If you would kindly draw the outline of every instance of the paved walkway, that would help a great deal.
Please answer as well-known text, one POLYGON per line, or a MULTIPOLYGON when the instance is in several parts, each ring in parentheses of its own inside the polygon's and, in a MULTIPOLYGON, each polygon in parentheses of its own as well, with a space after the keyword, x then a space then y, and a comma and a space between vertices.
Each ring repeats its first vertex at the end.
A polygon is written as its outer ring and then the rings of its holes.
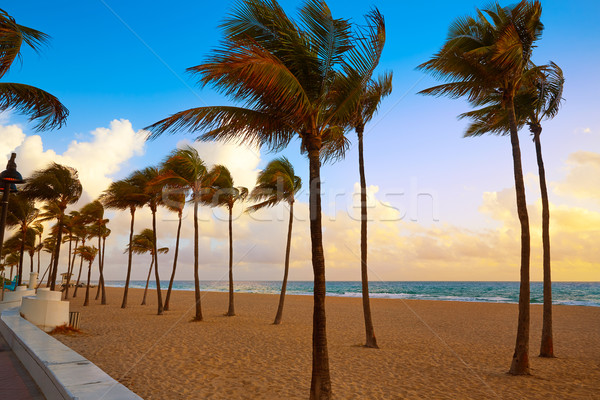
POLYGON ((32 379, 10 348, 2 336, 0 334, 0 399, 21 400, 29 399, 40 400, 45 399, 32 379))

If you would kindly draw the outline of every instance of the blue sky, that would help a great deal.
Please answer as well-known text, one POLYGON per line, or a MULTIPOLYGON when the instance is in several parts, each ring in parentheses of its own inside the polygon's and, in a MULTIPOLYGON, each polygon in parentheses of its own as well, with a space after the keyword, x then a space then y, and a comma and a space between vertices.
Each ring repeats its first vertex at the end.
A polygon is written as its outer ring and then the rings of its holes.
MULTIPOLYGON (((38 29, 52 36, 50 45, 39 54, 24 48, 21 66, 17 64, 3 80, 33 84, 56 95, 70 110, 69 122, 62 129, 41 134, 45 148, 62 154, 73 140, 86 141, 94 129, 108 126, 113 119, 126 119, 138 130, 177 111, 197 106, 223 104, 227 101, 210 88, 199 88, 184 69, 202 63, 205 56, 219 41, 218 25, 234 2, 177 1, 159 2, 92 0, 52 2, 39 1, 11 2, 1 6, 21 24, 38 29)), ((462 101, 417 96, 416 92, 433 84, 431 79, 414 69, 442 46, 449 25, 454 18, 474 12, 475 7, 485 7, 486 1, 440 1, 428 2, 374 1, 386 17, 387 43, 380 69, 394 72, 394 92, 382 105, 379 115, 366 130, 365 152, 368 184, 379 186, 379 194, 407 192, 416 179, 419 189, 433 193, 439 206, 439 221, 432 221, 426 214, 418 223, 434 228, 450 224, 469 229, 488 229, 503 224, 480 213, 483 193, 500 191, 514 187, 508 138, 490 137, 462 139, 464 124, 455 117, 470 108, 462 101)), ((543 143, 549 180, 557 182, 568 177, 568 156, 579 151, 600 152, 600 123, 598 114, 600 83, 596 71, 600 56, 598 51, 600 3, 593 1, 543 1, 544 36, 534 53, 534 61, 540 64, 552 59, 563 68, 566 78, 565 103, 557 118, 544 124, 543 143)), ((111 176, 117 179, 136 169, 159 162, 185 135, 161 138, 146 144, 144 154, 131 157, 111 176)), ((358 179, 356 148, 352 147, 344 161, 323 169, 324 187, 351 192, 358 179)), ((361 22, 371 4, 359 1, 328 1, 335 16, 361 22)), ((584 197, 570 197, 551 192, 551 201, 600 212, 597 202, 584 197)), ((537 171, 533 146, 526 131, 521 136, 525 174, 535 175, 537 171)), ((308 181, 306 160, 299 155, 297 142, 283 153, 292 160, 304 181, 308 181)), ((27 135, 34 134, 24 118, 12 114, 9 123, 19 123, 27 135)), ((406 197, 393 196, 386 199, 399 208, 406 206, 406 197)), ((299 1, 281 1, 282 5, 293 15, 299 1)), ((539 196, 534 183, 528 201, 533 204, 539 196)), ((261 153, 261 167, 274 155, 261 153)))

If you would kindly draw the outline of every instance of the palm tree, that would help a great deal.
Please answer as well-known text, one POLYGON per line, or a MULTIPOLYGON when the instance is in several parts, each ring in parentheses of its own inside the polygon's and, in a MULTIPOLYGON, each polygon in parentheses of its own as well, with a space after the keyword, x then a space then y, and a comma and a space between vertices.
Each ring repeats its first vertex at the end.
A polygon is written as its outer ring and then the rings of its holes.
POLYGON ((106 295, 104 285, 104 281, 102 259, 102 251, 101 240, 102 232, 108 220, 104 219, 104 206, 98 199, 85 205, 80 209, 80 213, 92 223, 90 227, 90 233, 98 239, 98 258, 99 280, 96 297, 97 301, 101 290, 102 296, 101 304, 106 306, 106 295))
POLYGON ((83 305, 84 306, 89 306, 89 293, 91 276, 91 272, 92 264, 98 252, 98 249, 92 246, 79 246, 75 251, 79 254, 82 259, 88 262, 88 274, 87 279, 85 299, 83 305))
POLYGON ((69 265, 67 273, 65 292, 65 299, 68 299, 71 278, 74 268, 76 257, 75 251, 71 252, 71 244, 74 239, 75 243, 73 247, 75 249, 79 246, 79 242, 81 238, 82 230, 86 230, 85 224, 87 223, 86 216, 82 215, 79 211, 71 211, 68 216, 64 216, 66 221, 65 226, 68 232, 69 237, 69 254, 72 254, 69 260, 69 265))
POLYGON ((36 246, 37 258, 37 272, 39 276, 40 270, 40 254, 43 249, 43 244, 42 237, 44 229, 43 225, 39 222, 36 226, 36 232, 38 239, 38 245, 36 246))
POLYGON ((198 207, 201 201, 201 197, 205 194, 206 188, 213 184, 215 176, 208 171, 197 150, 190 146, 183 147, 172 152, 167 160, 163 163, 162 172, 153 183, 156 187, 170 187, 180 189, 187 193, 190 197, 189 201, 193 203, 194 207, 194 271, 195 293, 195 321, 202 321, 203 318, 202 313, 199 280, 199 266, 198 241, 199 237, 198 216, 198 207))
MULTIPOLYGON (((540 349, 540 357, 554 357, 552 326, 552 303, 550 237, 549 233, 550 215, 546 178, 541 146, 542 120, 551 119, 558 113, 561 103, 564 84, 564 76, 560 67, 551 61, 549 65, 540 67, 538 74, 533 74, 515 97, 515 111, 517 122, 519 128, 527 124, 532 134, 535 145, 539 176, 542 205, 543 276, 544 297, 542 338, 540 349)), ((501 99, 497 94, 492 94, 487 107, 462 114, 460 118, 470 118, 473 122, 468 126, 465 136, 477 136, 487 133, 506 135, 510 132, 508 117, 501 104, 501 99)))
POLYGON ((224 165, 217 165, 214 169, 217 175, 216 179, 211 188, 204 196, 203 201, 205 204, 209 204, 213 206, 225 206, 228 211, 229 243, 229 304, 226 316, 235 316, 234 297, 233 268, 233 254, 232 211, 236 202, 245 200, 248 195, 248 189, 244 187, 235 187, 233 179, 229 170, 224 165))
MULTIPOLYGON (((56 238, 52 232, 47 238, 43 240, 43 251, 50 254, 50 261, 44 273, 39 280, 38 287, 41 285, 47 273, 49 273, 54 261, 54 256, 56 251, 55 246, 56 248, 56 238)), ((48 282, 47 287, 49 287, 50 278, 48 278, 48 282)))
POLYGON ((163 311, 162 292, 161 294, 160 284, 158 258, 158 251, 156 245, 157 232, 156 223, 156 214, 158 206, 162 204, 162 195, 160 187, 154 186, 153 183, 158 177, 160 173, 159 169, 155 167, 148 167, 144 169, 133 173, 130 179, 134 181, 136 185, 144 187, 144 192, 146 196, 145 204, 150 208, 152 215, 153 245, 154 250, 153 254, 155 270, 155 275, 157 291, 157 300, 158 306, 157 315, 162 315, 163 311))
MULTIPOLYGON (((136 209, 143 207, 146 201, 146 197, 143 186, 139 185, 133 179, 125 179, 111 183, 100 197, 100 199, 106 208, 121 210, 129 210, 131 217, 129 240, 129 246, 133 241, 135 213, 136 209)), ((121 308, 126 308, 128 292, 131 274, 132 260, 132 251, 128 252, 128 266, 123 298, 121 308)))
POLYGON ((301 188, 301 178, 296 176, 292 165, 287 158, 281 157, 268 163, 264 170, 260 172, 257 178, 256 186, 252 191, 249 198, 250 200, 259 203, 247 208, 250 213, 266 207, 274 206, 282 201, 288 202, 289 208, 289 218, 285 257, 284 274, 277 313, 273 324, 277 325, 281 323, 289 270, 293 218, 294 218, 293 208, 295 200, 295 196, 301 188))
POLYGON ((515 98, 528 74, 533 72, 535 68, 529 68, 531 55, 535 41, 540 38, 543 28, 540 21, 541 5, 539 1, 524 0, 514 6, 503 8, 497 3, 492 4, 488 10, 478 11, 475 17, 459 18, 451 26, 447 42, 428 62, 421 64, 419 68, 449 82, 421 91, 422 94, 437 95, 446 95, 452 98, 466 97, 474 107, 486 105, 491 93, 499 93, 502 97, 501 104, 508 116, 512 149, 518 215, 521 227, 521 259, 519 313, 516 343, 510 373, 516 375, 529 374, 529 368, 530 282, 530 235, 520 151, 517 120, 515 112, 515 98))
POLYGON ((37 220, 39 215, 39 211, 35 206, 34 201, 29 199, 21 192, 15 195, 13 199, 8 205, 8 211, 7 215, 6 226, 11 227, 17 227, 21 236, 20 245, 20 257, 18 269, 18 276, 19 274, 17 285, 21 285, 23 273, 23 258, 29 230, 33 233, 33 239, 35 243, 35 231, 31 230, 38 224, 37 220))
MULTIPOLYGON (((79 238, 81 241, 81 246, 84 247, 86 246, 86 240, 92 237, 90 231, 89 226, 83 225, 89 222, 84 220, 82 223, 81 228, 78 232, 79 238)), ((84 258, 80 253, 80 262, 78 275, 73 294, 73 298, 76 298, 81 279, 81 276, 84 258)))
MULTIPOLYGON (((163 199, 163 204, 169 211, 176 212, 178 216, 178 222, 174 255, 172 272, 169 283, 164 305, 164 310, 168 312, 169 308, 170 298, 175 277, 178 258, 183 209, 185 205, 185 194, 182 189, 174 188, 170 188, 166 182, 169 180, 162 180, 159 176, 159 186, 163 186, 161 188, 163 199)), ((165 168, 164 163, 161 171, 161 175, 166 173, 168 179, 172 173, 163 169, 165 168)))
MULTIPOLYGON (((357 134, 358 146, 359 165, 361 210, 361 271, 363 312, 365 323, 365 328, 366 340, 365 347, 372 348, 378 348, 371 315, 368 280, 367 247, 367 189, 364 164, 363 135, 365 126, 373 117, 377 111, 382 99, 390 94, 392 89, 392 74, 389 73, 379 76, 378 80, 371 80, 367 82, 360 100, 351 119, 351 125, 357 134)), ((374 45, 373 51, 380 51, 383 47, 385 40, 385 31, 371 35, 375 38, 380 39, 371 41, 374 45)))
MULTIPOLYGON (((134 235, 131 245, 128 245, 125 252, 129 253, 130 251, 136 254, 144 254, 148 253, 152 256, 143 297, 141 305, 146 305, 146 298, 149 282, 155 259, 154 247, 155 245, 155 237, 152 229, 144 229, 140 234, 134 235)), ((168 248, 164 247, 157 249, 158 253, 163 254, 168 253, 168 248)))
POLYGON ((73 168, 54 163, 53 162, 50 166, 42 170, 34 172, 25 185, 24 190, 25 194, 28 198, 47 202, 46 207, 46 219, 51 218, 57 220, 57 233, 54 260, 54 264, 51 269, 50 286, 51 290, 55 290, 55 285, 59 259, 60 249, 60 244, 62 240, 63 222, 65 211, 68 205, 76 203, 79 199, 82 193, 82 186, 78 178, 77 171, 73 168))
MULTIPOLYGON (((30 121, 37 120, 36 129, 40 131, 49 129, 60 128, 66 121, 69 112, 56 97, 36 87, 18 83, 0 82, 0 111, 14 109, 29 116, 30 121)), ((20 57, 21 46, 23 42, 37 52, 41 46, 48 42, 49 36, 37 30, 20 25, 5 11, 0 8, 0 79, 7 73, 15 60, 20 57)))
POLYGON ((369 79, 376 65, 376 60, 368 59, 367 54, 354 48, 355 40, 349 21, 334 18, 325 2, 320 0, 307 0, 299 12, 299 23, 293 22, 275 0, 241 0, 222 25, 225 36, 224 44, 209 57, 206 63, 189 69, 200 76, 202 84, 211 84, 234 100, 244 103, 245 107, 226 106, 202 107, 179 112, 148 127, 154 138, 167 131, 172 133, 183 130, 202 131, 201 140, 218 140, 265 146, 271 150, 284 149, 295 136, 301 140, 301 152, 308 155, 310 175, 310 222, 314 279, 313 363, 310 398, 328 399, 332 396, 327 346, 325 303, 326 288, 321 219, 321 187, 320 172, 321 162, 342 157, 347 144, 343 135, 345 125, 361 94, 364 81, 369 79), (343 66, 351 64, 358 73, 349 77, 342 73, 343 66))

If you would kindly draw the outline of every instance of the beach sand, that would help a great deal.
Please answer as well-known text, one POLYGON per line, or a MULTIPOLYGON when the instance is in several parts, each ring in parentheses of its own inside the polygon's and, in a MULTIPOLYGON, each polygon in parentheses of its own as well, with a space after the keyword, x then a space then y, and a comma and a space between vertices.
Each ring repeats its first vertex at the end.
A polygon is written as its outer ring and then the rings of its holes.
MULTIPOLYGON (((332 386, 335 399, 494 399, 541 399, 562 398, 585 399, 600 398, 600 307, 554 306, 554 327, 556 359, 537 358, 540 340, 542 308, 538 305, 532 306, 530 355, 532 376, 516 377, 507 375, 514 346, 517 318, 517 305, 389 299, 371 299, 375 330, 381 350, 367 349, 359 346, 364 340, 361 298, 327 297, 327 328, 332 386)), ((81 307, 85 289, 71 303, 71 311, 81 311, 81 334, 55 336, 61 341, 90 360, 145 399, 307 399, 310 385, 312 317, 312 296, 287 296, 282 326, 271 326, 279 296, 235 293, 237 317, 226 317, 227 293, 203 293, 202 302, 204 322, 192 322, 194 292, 173 291, 170 311, 156 317, 156 291, 149 292, 149 305, 141 306, 142 289, 130 290, 128 309, 120 309, 123 288, 107 288, 108 305, 102 307, 99 301, 93 301, 91 306, 81 307)))

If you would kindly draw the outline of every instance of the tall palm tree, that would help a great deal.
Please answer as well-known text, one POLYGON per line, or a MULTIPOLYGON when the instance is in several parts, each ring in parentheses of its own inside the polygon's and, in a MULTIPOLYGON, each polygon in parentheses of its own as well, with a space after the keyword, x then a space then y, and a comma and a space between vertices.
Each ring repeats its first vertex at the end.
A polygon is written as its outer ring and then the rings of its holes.
MULTIPOLYGON (((39 280, 38 287, 41 285, 47 273, 51 275, 51 271, 50 271, 54 261, 54 256, 56 251, 55 246, 56 248, 56 238, 52 232, 47 238, 43 240, 43 251, 50 254, 50 260, 48 266, 39 280)), ((50 278, 49 277, 47 287, 49 287, 50 278)))
MULTIPOLYGON (((530 74, 529 78, 515 97, 515 112, 518 128, 527 124, 532 135, 536 150, 542 205, 543 276, 544 299, 542 336, 540 350, 540 357, 554 357, 554 352, 552 328, 552 303, 550 237, 549 232, 550 216, 547 186, 541 146, 542 121, 556 116, 560 108, 565 78, 561 68, 552 61, 548 65, 540 67, 538 74, 530 74)), ((477 136, 488 133, 505 135, 510 133, 508 117, 502 106, 500 97, 496 94, 492 94, 487 107, 462 114, 460 118, 468 118, 473 121, 467 128, 465 136, 477 136)))
POLYGON ((38 239, 38 245, 36 246, 37 258, 37 272, 39 276, 40 270, 40 254, 43 249, 43 242, 42 238, 44 229, 43 225, 40 223, 36 225, 36 232, 38 239))
MULTIPOLYGON (((29 116, 30 121, 37 120, 36 129, 41 131, 61 127, 66 121, 69 112, 62 103, 54 96, 38 88, 28 85, 9 82, 0 82, 0 111, 14 109, 29 116)), ((0 8, 0 79, 8 72, 15 60, 20 57, 21 47, 24 43, 38 53, 40 47, 48 42, 49 36, 37 30, 17 24, 15 20, 5 11, 0 8)))
MULTIPOLYGON (((82 225, 88 223, 83 220, 81 228, 78 232, 79 238, 81 241, 81 247, 86 247, 86 240, 92 237, 89 227, 90 226, 82 225)), ((82 270, 84 258, 80 253, 80 262, 78 275, 73 294, 73 298, 76 298, 81 279, 82 270)))
POLYGON ((295 196, 301 188, 301 178, 295 175, 294 168, 288 159, 283 156, 268 163, 264 170, 260 172, 257 178, 256 186, 250 194, 249 200, 259 203, 247 208, 250 213, 266 207, 274 206, 282 201, 288 202, 289 208, 289 218, 286 247, 285 255, 284 274, 277 313, 273 324, 277 325, 281 323, 288 277, 292 232, 292 228, 294 215, 293 208, 295 200, 295 196))
MULTIPOLYGON (((144 254, 149 253, 151 256, 151 262, 148 274, 145 288, 143 298, 141 305, 146 305, 146 298, 149 282, 155 259, 154 249, 155 239, 153 230, 149 229, 144 229, 140 234, 134 235, 131 245, 128 245, 125 251, 127 253, 131 251, 136 254, 144 254)), ((168 253, 168 248, 164 247, 157 249, 158 253, 163 254, 168 253)))
MULTIPOLYGON (((275 0, 240 0, 222 25, 225 38, 222 46, 211 54, 206 63, 189 69, 200 76, 203 85, 210 84, 236 101, 244 103, 245 107, 226 106, 202 107, 179 112, 148 127, 154 138, 165 132, 187 130, 204 132, 199 139, 229 141, 264 146, 272 150, 285 148, 296 136, 301 142, 301 152, 308 155, 310 176, 310 222, 314 279, 313 359, 310 398, 328 399, 332 396, 327 345, 325 303, 326 288, 321 219, 321 185, 320 172, 321 162, 343 156, 347 144, 343 134, 349 115, 360 97, 364 81, 370 77, 376 65, 375 61, 353 47, 355 43, 350 23, 346 20, 333 18, 329 8, 323 0, 307 0, 299 11, 299 22, 292 21, 275 0), (360 73, 347 77, 341 72, 349 63, 360 73)), ((380 18, 377 23, 384 24, 380 18)))
MULTIPOLYGON (((365 330, 366 338, 365 347, 372 348, 378 348, 371 315, 368 280, 367 247, 367 223, 368 219, 367 212, 367 189, 364 164, 364 152, 363 137, 365 125, 371 120, 377 111, 383 98, 389 95, 392 90, 392 73, 387 73, 379 76, 377 80, 369 80, 364 87, 363 93, 352 117, 351 124, 357 134, 359 163, 361 211, 361 272, 363 311, 365 323, 365 330)), ((373 43, 373 51, 380 52, 385 41, 385 29, 383 32, 373 33, 373 40, 368 42, 373 43)))
MULTIPOLYGON (((65 227, 68 232, 70 245, 69 248, 69 252, 71 255, 71 244, 74 239, 75 242, 73 249, 77 249, 82 235, 82 230, 86 230, 87 217, 78 211, 71 211, 66 219, 65 227)), ((66 278, 65 299, 68 299, 71 279, 73 272, 77 254, 74 250, 69 260, 69 265, 66 278)))
POLYGON ((88 261, 88 271, 86 289, 85 299, 83 305, 84 306, 89 306, 89 293, 91 276, 91 272, 92 264, 95 258, 98 253, 98 249, 92 246, 81 246, 76 249, 77 254, 81 256, 82 260, 88 261))
POLYGON ((163 196, 163 201, 164 205, 169 211, 176 212, 178 216, 178 222, 176 234, 176 240, 173 261, 173 267, 165 300, 164 307, 165 312, 169 310, 170 299, 175 276, 176 272, 179 250, 180 236, 182 223, 183 209, 185 205, 185 195, 182 190, 176 188, 172 189, 163 184, 164 185, 162 190, 163 196))
MULTIPOLYGON (((37 220, 39 215, 39 210, 36 208, 33 200, 29 199, 21 192, 14 195, 13 200, 8 205, 8 211, 7 215, 6 226, 11 227, 18 227, 19 233, 21 235, 20 246, 20 258, 18 268, 18 276, 19 274, 17 285, 21 285, 23 273, 23 260, 28 234, 29 231, 34 232, 32 229, 38 224, 37 220)), ((33 238, 35 242, 35 233, 33 238)))
POLYGON ((102 253, 101 238, 103 229, 108 221, 104 219, 104 206, 99 200, 95 200, 85 205, 80 209, 80 213, 90 220, 92 224, 90 227, 90 231, 94 237, 96 237, 98 241, 98 258, 99 280, 96 297, 97 301, 101 290, 102 294, 102 299, 101 304, 106 306, 106 295, 104 285, 104 281, 102 259, 102 253))
POLYGON ((490 94, 496 92, 502 95, 502 106, 508 116, 511 140, 518 215, 521 227, 521 257, 519 313, 516 343, 510 373, 516 375, 529 374, 530 276, 530 236, 517 123, 514 101, 520 88, 534 68, 529 68, 531 55, 535 41, 539 39, 543 30, 543 25, 540 20, 541 12, 541 5, 539 1, 524 0, 514 6, 503 8, 497 3, 492 4, 489 9, 483 11, 477 10, 477 16, 458 19, 451 25, 447 41, 439 52, 434 55, 428 62, 421 64, 419 68, 431 73, 438 78, 445 79, 447 83, 423 90, 421 94, 438 95, 446 95, 452 98, 466 97, 474 107, 487 105, 490 94))
POLYGON ((157 300, 158 306, 157 311, 157 315, 162 315, 164 310, 160 285, 158 258, 158 252, 156 244, 157 236, 156 217, 156 213, 159 205, 162 205, 162 194, 160 188, 152 184, 160 174, 159 168, 154 167, 148 167, 144 169, 133 173, 130 179, 135 182, 136 185, 144 187, 144 192, 146 196, 145 204, 149 207, 152 214, 153 246, 154 250, 153 255, 154 260, 156 285, 157 291, 157 300))
MULTIPOLYGON (((106 208, 121 210, 129 210, 131 217, 129 239, 129 246, 133 241, 135 213, 136 209, 143 207, 146 201, 146 196, 144 190, 144 186, 139 182, 134 180, 130 178, 113 182, 109 186, 100 197, 100 199, 106 208)), ((128 251, 128 264, 126 280, 121 308, 126 308, 127 302, 128 292, 131 274, 132 260, 132 252, 128 251)))
POLYGON ((31 199, 47 202, 46 206, 51 206, 55 212, 47 214, 47 218, 56 218, 58 228, 56 242, 56 252, 54 256, 54 264, 51 271, 50 286, 51 290, 55 290, 55 285, 59 259, 60 249, 60 244, 62 240, 63 224, 63 220, 67 206, 76 203, 79 199, 82 193, 82 186, 79 180, 77 171, 73 168, 54 163, 52 163, 48 168, 34 172, 25 185, 24 189, 25 195, 31 199))
POLYGON ((236 187, 230 172, 224 165, 216 165, 215 169, 217 177, 210 190, 204 195, 204 203, 214 206, 225 206, 228 211, 229 249, 229 301, 228 310, 225 316, 235 316, 234 297, 233 266, 233 241, 232 222, 233 220, 232 213, 235 203, 244 201, 248 194, 248 189, 242 186, 236 187))
POLYGON ((189 201, 193 203, 194 209, 194 271, 195 293, 195 321, 202 321, 203 318, 202 313, 199 280, 199 259, 198 242, 199 238, 198 215, 198 209, 202 196, 214 180, 214 175, 208 171, 203 161, 200 157, 196 149, 190 146, 186 146, 172 152, 168 158, 163 164, 162 169, 162 173, 154 180, 153 185, 160 187, 170 187, 180 189, 189 194, 189 201))

